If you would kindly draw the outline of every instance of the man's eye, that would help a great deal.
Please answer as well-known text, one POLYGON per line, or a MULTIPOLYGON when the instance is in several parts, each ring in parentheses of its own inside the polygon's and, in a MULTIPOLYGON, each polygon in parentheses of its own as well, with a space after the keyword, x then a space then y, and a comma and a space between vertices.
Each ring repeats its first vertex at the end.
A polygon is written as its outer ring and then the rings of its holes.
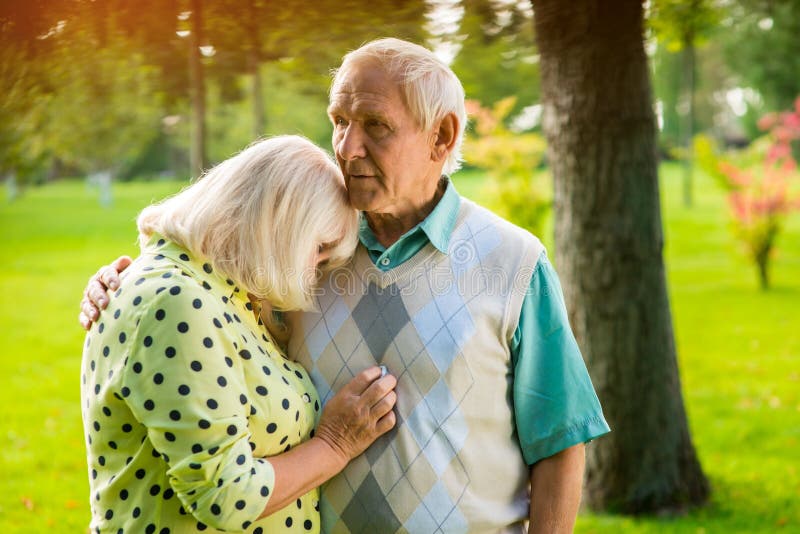
POLYGON ((342 126, 347 124, 346 120, 343 118, 338 116, 334 118, 334 124, 338 126, 342 126))

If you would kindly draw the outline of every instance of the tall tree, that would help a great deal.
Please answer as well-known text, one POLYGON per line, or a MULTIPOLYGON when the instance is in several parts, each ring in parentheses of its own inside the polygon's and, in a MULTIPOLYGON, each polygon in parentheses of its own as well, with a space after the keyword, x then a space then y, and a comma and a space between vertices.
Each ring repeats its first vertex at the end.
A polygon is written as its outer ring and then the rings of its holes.
POLYGON ((697 47, 716 24, 719 10, 711 5, 710 0, 657 0, 653 5, 650 20, 659 40, 664 42, 671 51, 680 51, 681 55, 680 79, 682 88, 681 109, 682 123, 680 128, 684 155, 683 159, 684 165, 683 198, 685 206, 692 206, 693 174, 693 143, 695 119, 695 101, 697 70, 697 47))
POLYGON ((669 511, 704 502, 710 492, 691 441, 681 391, 662 252, 663 244, 656 158, 656 134, 647 60, 643 43, 643 8, 640 0, 577 0, 572 2, 533 0, 535 29, 539 49, 544 126, 554 178, 556 258, 563 281, 571 321, 613 432, 588 449, 585 501, 593 508, 633 513, 669 511))

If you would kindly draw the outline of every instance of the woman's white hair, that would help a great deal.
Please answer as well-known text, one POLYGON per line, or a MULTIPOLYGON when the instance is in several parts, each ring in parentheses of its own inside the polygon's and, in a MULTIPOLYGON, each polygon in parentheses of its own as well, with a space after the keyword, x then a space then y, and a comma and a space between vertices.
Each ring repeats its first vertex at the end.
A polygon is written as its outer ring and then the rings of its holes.
POLYGON ((321 244, 330 246, 331 254, 326 267, 331 269, 341 265, 351 256, 357 243, 358 212, 350 206, 341 172, 331 158, 321 149, 303 137, 285 135, 258 141, 210 170, 197 181, 177 194, 143 210, 137 220, 143 250, 152 233, 161 234, 211 263, 217 272, 235 281, 240 287, 277 310, 312 309, 312 292, 317 273, 313 261, 321 244))
POLYGON ((462 157, 461 150, 467 119, 464 90, 459 80, 450 68, 431 51, 417 44, 394 38, 381 38, 367 43, 345 55, 341 66, 333 72, 332 90, 346 72, 348 65, 367 59, 376 60, 393 80, 400 85, 405 99, 405 103, 420 128, 424 131, 429 130, 448 114, 453 112, 459 122, 455 146, 448 156, 443 169, 446 174, 453 173, 460 168, 462 157))

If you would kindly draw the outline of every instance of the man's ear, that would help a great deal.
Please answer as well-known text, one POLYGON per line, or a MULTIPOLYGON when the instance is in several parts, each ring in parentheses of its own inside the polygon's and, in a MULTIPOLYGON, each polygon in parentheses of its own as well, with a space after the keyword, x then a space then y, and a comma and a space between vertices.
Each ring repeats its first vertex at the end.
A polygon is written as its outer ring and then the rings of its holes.
POLYGON ((454 113, 448 113, 439 123, 434 135, 435 135, 431 154, 432 160, 437 162, 444 161, 452 151, 455 146, 460 125, 458 119, 454 113))

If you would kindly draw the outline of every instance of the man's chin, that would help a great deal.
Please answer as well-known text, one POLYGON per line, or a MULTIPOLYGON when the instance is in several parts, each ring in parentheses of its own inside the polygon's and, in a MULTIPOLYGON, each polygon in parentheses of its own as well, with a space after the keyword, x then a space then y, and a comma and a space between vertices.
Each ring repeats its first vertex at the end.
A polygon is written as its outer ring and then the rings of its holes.
POLYGON ((371 211, 374 207, 376 203, 375 195, 370 192, 352 191, 351 189, 348 193, 350 203, 353 208, 360 211, 371 211))

